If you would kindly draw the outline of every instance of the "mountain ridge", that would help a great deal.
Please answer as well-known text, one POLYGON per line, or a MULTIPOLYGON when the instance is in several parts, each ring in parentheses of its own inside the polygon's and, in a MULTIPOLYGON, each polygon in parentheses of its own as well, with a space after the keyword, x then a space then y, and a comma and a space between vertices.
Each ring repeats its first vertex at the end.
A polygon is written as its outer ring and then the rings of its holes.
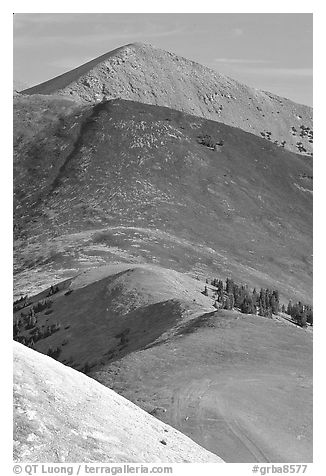
MULTIPOLYGON (((75 235, 79 249, 83 234, 89 238, 99 232, 99 242, 86 245, 94 248, 91 252, 95 257, 98 247, 100 259, 114 259, 133 250, 141 261, 166 256, 161 264, 182 271, 190 271, 190 249, 194 250, 207 274, 217 273, 223 276, 232 269, 235 279, 258 287, 266 285, 267 276, 273 276, 274 288, 286 290, 288 298, 298 294, 307 301, 310 294, 310 261, 312 186, 312 165, 310 160, 239 129, 182 113, 168 108, 121 100, 113 100, 88 108, 87 118, 76 119, 74 114, 57 128, 51 120, 46 127, 46 111, 40 122, 40 131, 30 139, 30 126, 24 129, 27 142, 31 144, 30 153, 23 138, 23 153, 18 143, 16 162, 21 175, 16 174, 16 222, 23 231, 17 233, 16 248, 23 260, 21 269, 30 260, 25 253, 35 240, 52 250, 61 235, 62 251, 48 261, 62 263, 63 251, 75 235), (137 228, 143 237, 142 246, 134 241, 137 228), (287 264, 289 256, 293 257, 292 270, 287 264), (164 248, 158 248, 154 241, 164 243, 164 248), (115 248, 119 249, 117 256, 110 254, 115 248), (110 230, 121 235, 114 238, 110 230), (276 283, 283 275, 282 285, 276 283), (72 136, 79 142, 73 145, 72 136), (170 242, 170 261, 167 242, 170 242), (45 157, 49 166, 44 168, 45 157)), ((53 113, 53 97, 47 107, 53 113)))
POLYGON ((200 64, 169 52, 142 43, 125 45, 88 62, 81 66, 39 85, 22 91, 23 95, 44 94, 59 94, 83 103, 93 103, 118 98, 173 108, 197 116, 222 122, 245 130, 279 143, 285 141, 284 147, 311 157, 312 151, 312 108, 294 102, 270 93, 251 88, 200 64))

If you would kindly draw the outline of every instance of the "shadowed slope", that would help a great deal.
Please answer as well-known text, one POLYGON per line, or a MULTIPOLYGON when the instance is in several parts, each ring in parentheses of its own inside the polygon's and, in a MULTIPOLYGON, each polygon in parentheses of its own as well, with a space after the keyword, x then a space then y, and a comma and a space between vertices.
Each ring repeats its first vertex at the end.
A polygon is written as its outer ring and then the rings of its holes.
POLYGON ((94 103, 105 100, 119 98, 168 107, 237 127, 257 135, 267 137, 272 141, 285 141, 285 147, 290 150, 310 154, 312 150, 312 108, 298 104, 270 93, 251 88, 199 64, 163 50, 147 45, 136 43, 116 49, 56 78, 23 91, 24 94, 60 94, 79 101, 94 103))
POLYGON ((155 419, 127 400, 82 374, 19 344, 14 343, 14 461, 19 462, 47 463, 80 462, 123 463, 128 462, 166 463, 171 462, 221 462, 220 458, 205 450, 179 432, 155 419))
POLYGON ((82 273, 78 276, 59 285, 60 291, 49 298, 52 302, 51 307, 37 313, 36 324, 31 327, 25 324, 28 320, 20 314, 27 316, 31 306, 47 298, 47 290, 29 300, 30 305, 15 313, 15 318, 20 320, 19 340, 33 338, 35 349, 45 354, 59 348, 57 359, 79 370, 120 358, 124 355, 152 344, 176 332, 180 325, 204 313, 215 312, 211 299, 200 293, 204 290, 204 283, 174 271, 150 265, 119 264, 99 267, 82 273))

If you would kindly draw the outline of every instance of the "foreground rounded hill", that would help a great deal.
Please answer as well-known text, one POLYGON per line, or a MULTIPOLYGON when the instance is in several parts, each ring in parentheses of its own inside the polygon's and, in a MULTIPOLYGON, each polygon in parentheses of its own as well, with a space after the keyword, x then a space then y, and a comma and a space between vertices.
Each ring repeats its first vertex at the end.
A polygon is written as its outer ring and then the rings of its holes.
POLYGON ((14 342, 14 461, 19 462, 50 462, 61 463, 65 462, 138 463, 201 463, 205 462, 218 463, 223 462, 220 458, 201 447, 181 433, 151 416, 129 401, 95 381, 84 375, 20 344, 14 342))
POLYGON ((50 306, 37 313, 35 325, 32 329, 21 324, 19 335, 29 340, 33 338, 35 349, 45 354, 51 350, 60 348, 56 359, 79 370, 87 368, 119 358, 133 351, 141 349, 174 333, 181 324, 202 314, 214 312, 213 302, 201 293, 204 289, 204 283, 172 270, 151 265, 125 264, 98 267, 81 273, 76 277, 59 284, 59 292, 47 297, 49 289, 27 300, 29 304, 14 314, 22 323, 32 306, 45 300, 51 301, 50 306), (44 332, 48 329, 53 329, 57 326, 56 331, 44 332))
POLYGON ((308 155, 312 154, 312 108, 298 104, 274 94, 249 87, 206 67, 172 53, 145 44, 135 43, 118 48, 60 76, 23 91, 25 95, 38 94, 47 95, 59 94, 75 100, 93 104, 100 101, 119 98, 172 108, 191 114, 231 125, 278 143, 285 142, 285 148, 308 155))

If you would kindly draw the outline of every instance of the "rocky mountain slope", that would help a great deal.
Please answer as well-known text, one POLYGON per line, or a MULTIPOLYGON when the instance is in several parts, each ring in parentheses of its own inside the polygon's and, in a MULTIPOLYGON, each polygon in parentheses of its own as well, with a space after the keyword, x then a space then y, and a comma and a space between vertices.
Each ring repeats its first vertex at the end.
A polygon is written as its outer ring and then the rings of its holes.
POLYGON ((53 276, 60 280, 81 268, 116 261, 152 262, 202 276, 231 275, 239 282, 279 289, 284 298, 298 298, 309 302, 311 298, 312 240, 312 164, 309 158, 294 154, 277 145, 235 128, 166 108, 119 100, 105 102, 95 106, 81 107, 64 98, 29 97, 16 98, 16 136, 14 148, 15 187, 16 264, 17 292, 26 293, 26 277, 30 288, 34 271, 51 274, 51 282, 40 276, 43 288, 53 282, 53 276))
POLYGON ((84 375, 20 344, 14 343, 14 461, 19 462, 28 462, 33 463, 46 462, 50 463, 81 462, 122 463, 127 462, 142 463, 210 462, 215 463, 221 462, 220 458, 202 448, 188 438, 166 424, 162 423, 119 395, 84 375))
POLYGON ((27 95, 39 94, 46 95, 59 94, 74 100, 93 104, 100 101, 119 98, 172 108, 197 116, 221 122, 236 127, 278 143, 284 142, 285 148, 302 154, 311 155, 313 138, 312 123, 312 108, 300 105, 271 93, 251 88, 199 64, 163 50, 145 44, 135 43, 117 49, 101 56, 77 68, 51 80, 23 91, 27 95))

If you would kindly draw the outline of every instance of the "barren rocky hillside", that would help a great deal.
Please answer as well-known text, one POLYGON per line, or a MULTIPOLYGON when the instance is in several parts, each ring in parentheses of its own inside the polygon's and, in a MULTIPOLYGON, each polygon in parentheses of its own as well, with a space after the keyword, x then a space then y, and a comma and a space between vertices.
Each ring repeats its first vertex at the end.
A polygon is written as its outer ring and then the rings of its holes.
POLYGON ((307 155, 312 155, 312 108, 300 105, 271 93, 251 88, 199 64, 163 50, 148 45, 136 43, 116 49, 58 77, 34 87, 25 90, 23 94, 59 94, 74 100, 93 104, 100 101, 118 98, 167 107, 237 127, 279 144, 283 142, 286 149, 307 155))

